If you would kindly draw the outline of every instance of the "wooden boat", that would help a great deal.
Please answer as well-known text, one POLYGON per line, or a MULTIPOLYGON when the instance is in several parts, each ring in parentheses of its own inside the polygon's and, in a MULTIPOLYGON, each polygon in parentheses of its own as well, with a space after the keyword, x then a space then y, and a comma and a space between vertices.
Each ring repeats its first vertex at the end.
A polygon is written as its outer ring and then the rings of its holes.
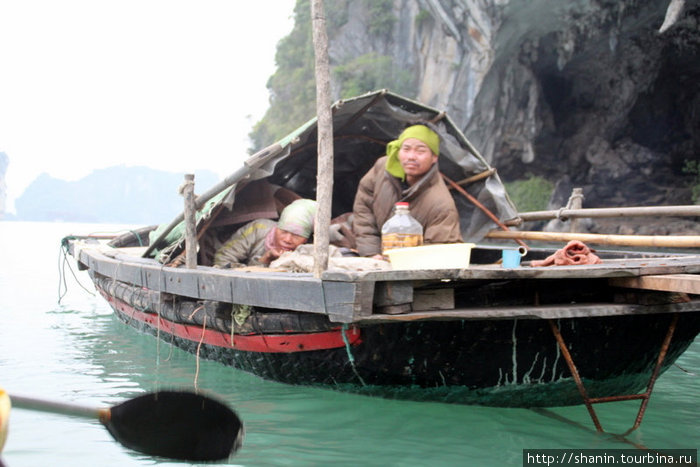
POLYGON ((505 245, 484 242, 484 236, 502 222, 519 217, 498 176, 443 112, 382 90, 333 105, 335 153, 333 217, 350 211, 359 179, 407 123, 429 120, 443 138, 439 169, 462 188, 453 190, 467 241, 476 241, 468 268, 420 270, 353 270, 328 267, 319 278, 310 273, 250 268, 220 270, 209 265, 206 236, 225 235, 254 216, 276 217, 279 211, 263 209, 271 186, 283 187, 271 197, 290 193, 315 199, 317 120, 312 120, 276 144, 249 158, 243 168, 198 198, 199 265, 195 269, 181 267, 185 228, 180 217, 167 226, 152 226, 120 235, 106 244, 87 237, 68 236, 63 243, 83 269, 87 269, 98 290, 124 322, 199 355, 283 383, 309 385, 383 397, 501 406, 553 406, 596 402, 612 397, 630 398, 641 389, 651 390, 654 380, 686 350, 700 331, 700 300, 696 273, 700 273, 700 255, 687 253, 666 254, 608 250, 599 252, 602 264, 529 268, 529 260, 546 257, 558 248, 531 248, 520 267, 505 269, 497 262, 505 245))

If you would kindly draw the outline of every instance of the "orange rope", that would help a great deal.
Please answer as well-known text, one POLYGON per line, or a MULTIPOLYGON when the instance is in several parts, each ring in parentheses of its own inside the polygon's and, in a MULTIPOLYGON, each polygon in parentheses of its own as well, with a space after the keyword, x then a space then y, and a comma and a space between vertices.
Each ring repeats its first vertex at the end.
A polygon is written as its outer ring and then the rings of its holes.
MULTIPOLYGON (((464 196, 478 208, 481 210, 494 222, 504 231, 509 231, 508 227, 503 224, 494 214, 474 197, 465 190, 459 185, 452 180, 444 174, 441 173, 442 177, 456 190, 464 196)), ((516 242, 527 249, 529 248, 522 240, 518 239, 514 239, 516 242)))

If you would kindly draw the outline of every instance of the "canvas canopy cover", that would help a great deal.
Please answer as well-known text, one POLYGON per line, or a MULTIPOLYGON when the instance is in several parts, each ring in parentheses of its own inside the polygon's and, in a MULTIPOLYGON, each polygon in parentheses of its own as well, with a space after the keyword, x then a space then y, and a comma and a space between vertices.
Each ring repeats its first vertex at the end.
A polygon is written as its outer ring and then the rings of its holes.
MULTIPOLYGON (((338 101, 332 105, 334 152, 334 175, 332 205, 332 217, 351 211, 355 195, 360 179, 385 152, 386 144, 396 138, 406 126, 419 123, 426 124, 440 135, 439 169, 444 175, 458 183, 480 174, 490 174, 471 183, 463 184, 463 188, 501 221, 517 218, 517 213, 498 175, 445 113, 385 90, 380 90, 352 98, 338 101)), ((317 119, 313 118, 284 138, 247 159, 241 168, 198 198, 198 229, 206 222, 234 208, 237 187, 261 179, 290 190, 303 198, 316 199, 317 155, 317 119)), ((161 262, 167 262, 184 248, 184 226, 180 217, 167 226, 163 225, 150 234, 151 245, 144 256, 157 256, 161 262)), ((487 232, 497 226, 486 214, 465 197, 453 190, 454 199, 460 215, 462 232, 465 242, 480 241, 487 232)))

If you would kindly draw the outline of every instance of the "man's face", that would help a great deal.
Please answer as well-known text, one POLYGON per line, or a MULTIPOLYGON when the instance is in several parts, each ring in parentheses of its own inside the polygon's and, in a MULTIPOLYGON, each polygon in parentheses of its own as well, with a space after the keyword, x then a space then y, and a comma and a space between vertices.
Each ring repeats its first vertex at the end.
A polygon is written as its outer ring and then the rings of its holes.
POLYGON ((275 243, 281 248, 288 251, 292 251, 302 244, 306 243, 307 239, 305 237, 277 228, 275 232, 275 243))
POLYGON ((406 174, 407 183, 412 184, 419 179, 422 175, 426 173, 437 160, 438 156, 432 153, 431 149, 423 142, 415 138, 407 138, 402 144, 399 150, 398 158, 406 174))

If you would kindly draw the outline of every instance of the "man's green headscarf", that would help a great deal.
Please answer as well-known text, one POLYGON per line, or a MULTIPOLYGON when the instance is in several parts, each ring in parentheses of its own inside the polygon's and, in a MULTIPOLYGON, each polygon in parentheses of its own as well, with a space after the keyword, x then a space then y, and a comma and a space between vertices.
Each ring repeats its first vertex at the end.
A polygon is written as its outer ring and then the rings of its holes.
POLYGON ((386 170, 393 176, 405 181, 405 173, 398 158, 398 154, 402 144, 406 139, 413 138, 417 139, 425 143, 431 150, 434 154, 439 155, 439 150, 440 140, 437 134, 426 126, 422 125, 415 125, 407 128, 401 133, 397 139, 388 143, 386 153, 388 157, 386 164, 386 170))

